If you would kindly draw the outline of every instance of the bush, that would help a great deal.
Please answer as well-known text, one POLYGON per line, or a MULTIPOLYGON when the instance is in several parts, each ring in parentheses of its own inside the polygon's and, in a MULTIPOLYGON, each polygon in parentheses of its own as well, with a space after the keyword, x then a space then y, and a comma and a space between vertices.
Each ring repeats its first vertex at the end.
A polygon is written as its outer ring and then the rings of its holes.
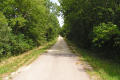
POLYGON ((10 35, 12 36, 10 40, 11 46, 12 46, 11 51, 13 55, 16 54, 14 55, 27 51, 33 47, 33 46, 28 43, 29 42, 31 42, 32 45, 33 42, 32 41, 25 39, 24 35, 22 34, 20 34, 16 36, 14 35, 10 35))
POLYGON ((12 54, 11 53, 11 46, 9 44, 5 43, 2 43, 1 41, 0 46, 0 56, 4 56, 12 54))
POLYGON ((110 23, 105 24, 107 23, 101 23, 100 25, 93 28, 93 36, 94 34, 92 42, 94 43, 94 45, 100 48, 105 47, 109 48, 107 49, 113 48, 120 47, 120 31, 117 25, 112 24, 114 23, 108 22, 110 23))
POLYGON ((8 43, 9 41, 9 35, 11 30, 9 26, 8 28, 8 23, 6 18, 5 17, 1 11, 0 14, 0 57, 1 55, 5 55, 9 53, 10 53, 10 47, 8 43))

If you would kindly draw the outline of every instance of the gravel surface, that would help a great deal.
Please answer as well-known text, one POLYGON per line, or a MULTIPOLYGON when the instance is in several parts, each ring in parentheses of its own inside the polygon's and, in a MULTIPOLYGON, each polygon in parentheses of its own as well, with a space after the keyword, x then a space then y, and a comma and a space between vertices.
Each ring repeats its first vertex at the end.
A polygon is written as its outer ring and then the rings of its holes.
POLYGON ((79 62, 79 58, 70 51, 66 43, 61 36, 60 38, 59 36, 57 43, 50 49, 49 49, 47 53, 45 53, 42 55, 31 64, 30 65, 26 67, 21 69, 18 74, 15 75, 12 80, 90 80, 89 76, 84 69, 83 65, 82 64, 78 64, 79 62))

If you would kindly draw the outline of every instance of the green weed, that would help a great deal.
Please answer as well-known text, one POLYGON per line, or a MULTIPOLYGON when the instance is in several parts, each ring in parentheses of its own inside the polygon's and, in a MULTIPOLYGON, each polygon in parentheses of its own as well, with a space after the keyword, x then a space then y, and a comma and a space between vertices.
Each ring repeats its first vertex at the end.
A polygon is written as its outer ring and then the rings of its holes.
POLYGON ((72 51, 81 57, 83 58, 80 58, 84 61, 88 62, 93 68, 93 71, 88 71, 88 74, 89 72, 91 76, 93 76, 98 75, 96 77, 101 77, 99 78, 100 79, 96 78, 96 80, 120 80, 120 64, 111 62, 112 61, 105 60, 92 55, 93 54, 95 54, 87 50, 79 48, 71 42, 66 40, 72 51))
POLYGON ((20 67, 24 65, 27 65, 34 61, 38 56, 41 56, 39 55, 43 53, 52 46, 56 41, 55 39, 54 41, 52 41, 40 47, 27 52, 17 56, 13 56, 9 58, 4 58, 4 60, 0 62, 0 79, 2 79, 2 77, 3 77, 10 74, 10 73, 15 71, 20 67))

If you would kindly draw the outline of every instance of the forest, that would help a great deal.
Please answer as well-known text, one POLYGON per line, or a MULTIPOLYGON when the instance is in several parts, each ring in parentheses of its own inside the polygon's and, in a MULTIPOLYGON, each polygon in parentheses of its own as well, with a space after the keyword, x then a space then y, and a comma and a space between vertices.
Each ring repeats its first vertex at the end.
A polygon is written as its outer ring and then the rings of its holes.
POLYGON ((0 0, 0 57, 15 55, 17 55, 34 48, 35 47, 37 47, 43 44, 55 39, 58 35, 59 29, 59 25, 57 17, 58 13, 58 11, 56 7, 58 7, 57 4, 54 4, 52 3, 48 0, 0 0))
MULTIPOLYGON (((23 66, 30 70, 31 68, 35 74, 31 72, 30 73, 35 75, 30 76, 36 78, 36 72, 42 70, 40 71, 44 71, 38 73, 44 76, 41 77, 45 77, 49 75, 50 78, 47 78, 48 80, 52 78, 57 79, 56 77, 61 79, 61 75, 67 80, 66 77, 69 77, 69 79, 73 79, 73 78, 77 79, 76 75, 80 77, 80 78, 84 77, 81 72, 88 73, 91 78, 93 74, 96 77, 100 78, 91 80, 120 80, 120 0, 57 0, 4 0, 0 0, 0 80, 5 77, 11 74, 19 68, 23 66), (61 14, 64 20, 64 26, 60 27, 59 17, 61 14), (39 61, 38 61, 37 65, 27 67, 26 65, 32 64, 33 61, 37 59, 38 57, 39 61), (65 72, 70 73, 70 78, 65 72), (90 66, 92 70, 86 68, 90 66), (57 1, 60 5, 53 2, 57 1), (45 56, 39 59, 39 56, 45 56), (60 34, 62 37, 57 38, 60 34), (80 71, 80 75, 76 73, 80 71), (79 59, 76 58, 76 54, 79 59), (79 70, 78 66, 81 66, 79 70), (32 69, 36 67, 38 69, 32 69), (46 72, 44 75, 42 72, 46 72), (54 48, 52 46, 55 44, 54 48), (50 55, 46 55, 46 53, 49 54, 50 55), (73 59, 74 57, 77 61, 73 59), (42 62, 42 67, 40 66, 42 62), (74 70, 76 74, 73 73, 74 70), (66 44, 67 41, 68 47, 66 44), (41 54, 45 53, 45 55, 41 54), (57 39, 58 38, 58 42, 57 39), (52 73, 52 77, 51 76, 52 73)), ((12 79, 10 76, 10 80, 12 79)), ((26 75, 22 76, 23 77, 26 75)), ((42 76, 37 76, 40 77, 42 76)))
POLYGON ((119 60, 120 54, 120 0, 60 0, 61 6, 61 10, 63 14, 64 20, 65 20, 64 23, 65 23, 63 27, 62 28, 61 35, 65 37, 69 40, 75 43, 78 47, 86 49, 93 51, 94 51, 98 54, 95 55, 99 55, 106 58, 111 59, 118 60, 116 61, 120 62, 120 58, 119 60))

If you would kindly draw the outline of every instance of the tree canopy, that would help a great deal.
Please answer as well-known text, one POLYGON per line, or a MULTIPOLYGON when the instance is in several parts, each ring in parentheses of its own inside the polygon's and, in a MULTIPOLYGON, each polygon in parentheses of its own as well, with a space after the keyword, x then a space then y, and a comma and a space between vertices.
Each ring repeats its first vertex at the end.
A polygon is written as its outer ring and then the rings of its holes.
POLYGON ((114 55, 118 56, 120 49, 120 20, 119 22, 120 16, 120 0, 60 0, 61 5, 62 9, 61 10, 63 14, 65 22, 65 23, 62 29, 63 29, 61 34, 66 37, 70 40, 73 41, 80 47, 88 49, 93 49, 103 51, 112 55, 114 55))
POLYGON ((8 54, 12 55, 16 55, 23 52, 33 48, 33 47, 42 45, 42 44, 52 40, 55 39, 58 35, 59 25, 57 17, 59 5, 58 7, 56 4, 52 3, 48 0, 0 0, 0 56, 8 55, 8 54), (54 5, 56 6, 53 6, 54 5))

